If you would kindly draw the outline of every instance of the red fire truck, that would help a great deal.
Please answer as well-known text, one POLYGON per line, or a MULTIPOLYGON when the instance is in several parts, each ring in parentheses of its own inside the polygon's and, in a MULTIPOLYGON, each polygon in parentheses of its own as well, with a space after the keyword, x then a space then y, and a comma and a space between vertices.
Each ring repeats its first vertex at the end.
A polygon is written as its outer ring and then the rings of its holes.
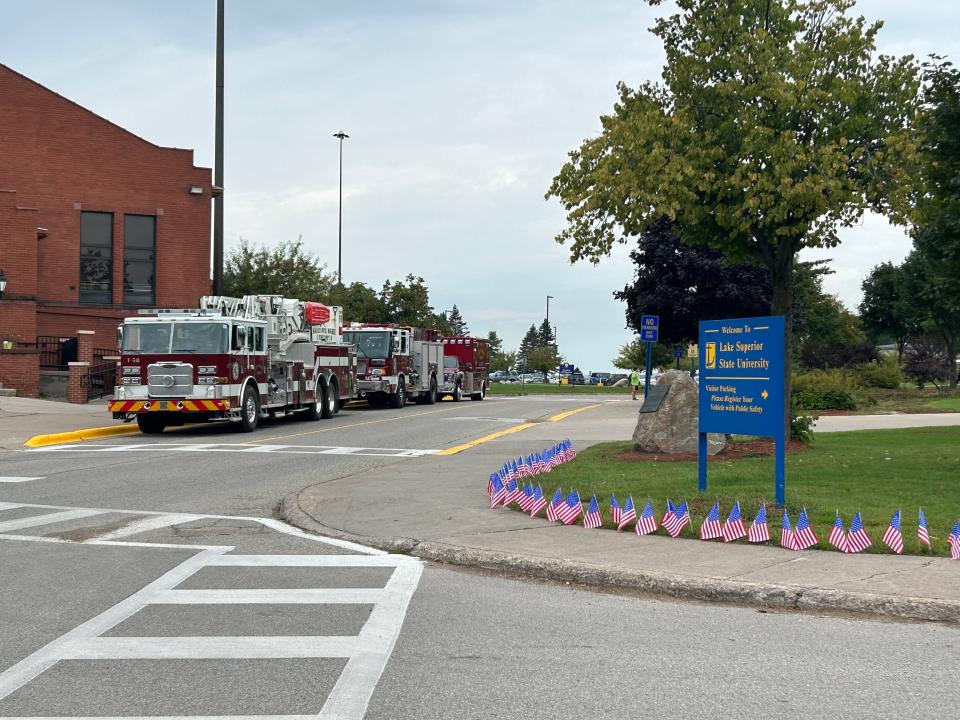
POLYGON ((261 417, 296 413, 309 420, 332 417, 356 392, 355 376, 356 354, 342 339, 342 308, 270 295, 253 295, 240 298, 203 296, 198 310, 150 310, 125 320, 120 329, 121 369, 110 410, 116 420, 135 421, 143 433, 160 433, 168 426, 211 420, 229 420, 241 431, 254 431, 261 417))
POLYGON ((419 404, 433 404, 437 400, 444 353, 439 331, 392 324, 368 324, 352 323, 343 332, 344 341, 355 346, 357 357, 357 390, 360 398, 365 398, 371 406, 388 405, 393 408, 402 408, 411 397, 419 404))
POLYGON ((442 337, 444 348, 442 394, 449 394, 456 403, 468 394, 472 400, 480 401, 484 399, 489 383, 489 343, 486 339, 471 337, 442 337))

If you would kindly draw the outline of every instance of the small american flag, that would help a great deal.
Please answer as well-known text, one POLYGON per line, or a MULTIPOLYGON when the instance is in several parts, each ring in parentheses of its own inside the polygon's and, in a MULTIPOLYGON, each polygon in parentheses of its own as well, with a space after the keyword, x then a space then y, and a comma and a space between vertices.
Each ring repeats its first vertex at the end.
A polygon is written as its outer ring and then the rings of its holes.
POLYGON ((504 464, 500 471, 501 477, 506 479, 508 482, 512 480, 517 480, 519 479, 514 471, 511 466, 509 462, 504 464))
POLYGON ((657 530, 657 524, 652 506, 649 498, 640 516, 634 529, 638 535, 644 535, 652 533, 657 530))
POLYGON ((748 531, 748 542, 755 543, 770 541, 770 537, 768 521, 765 505, 761 504, 755 517, 748 531))
POLYGON ((533 501, 531 505, 530 512, 531 517, 535 517, 548 503, 543 493, 540 484, 533 489, 533 501))
POLYGON ((507 484, 506 488, 507 492, 503 503, 503 507, 507 507, 511 504, 518 503, 522 497, 522 490, 519 484, 516 480, 510 480, 507 484))
POLYGON ((618 530, 621 530, 635 520, 636 520, 636 510, 632 496, 628 496, 627 502, 622 511, 620 519, 618 523, 618 530))
POLYGON ((507 491, 498 474, 496 474, 491 478, 492 488, 490 498, 490 507, 494 508, 503 503, 507 495, 507 491))
POLYGON ((591 529, 597 528, 602 525, 602 515, 595 495, 593 495, 590 502, 586 513, 583 520, 583 527, 591 529))
POLYGON ((723 527, 723 538, 724 542, 730 542, 748 535, 744 526, 739 501, 736 501, 723 527))
POLYGON ((794 535, 794 545, 796 550, 804 550, 816 544, 818 540, 809 522, 805 508, 803 508, 798 518, 794 535))
POLYGON ((930 539, 928 531, 924 513, 921 508, 919 511, 918 530, 918 534, 917 532, 919 542, 926 545, 929 549, 931 546, 930 539))
POLYGON ((572 443, 570 440, 563 441, 564 451, 564 461, 567 462, 571 461, 576 458, 576 453, 573 448, 572 443))
POLYGON ((951 559, 960 560, 960 520, 958 520, 952 528, 947 540, 951 550, 951 559))
POLYGON ((683 528, 690 524, 691 520, 686 501, 685 501, 675 508, 668 518, 663 524, 664 529, 674 538, 678 536, 682 532, 683 528))
POLYGON ((903 550, 903 538, 901 529, 900 510, 898 510, 892 517, 888 526, 884 533, 882 540, 892 550, 897 554, 902 554, 903 550))
POLYGON ((842 552, 847 553, 849 550, 847 536, 838 511, 833 525, 828 537, 828 542, 833 546, 842 552))
POLYGON ((543 473, 548 472, 551 468, 545 460, 541 453, 534 453, 534 462, 537 468, 539 473, 543 473))
POLYGON ((849 552, 854 553, 858 553, 872 545, 872 543, 865 530, 862 523, 860 514, 858 511, 851 522, 850 531, 847 540, 849 552))
POLYGON ((497 473, 493 473, 489 476, 486 490, 488 497, 492 497, 494 491, 493 488, 494 483, 493 482, 495 477, 499 477, 497 473))
POLYGON ((797 549, 794 542, 794 532, 786 509, 784 509, 781 526, 780 543, 782 547, 793 550, 797 549))
POLYGON ((707 540, 718 538, 722 536, 722 532, 718 502, 715 502, 700 528, 700 539, 707 540))
POLYGON ((534 503, 534 490, 530 483, 527 483, 523 488, 521 497, 518 502, 520 509, 524 512, 529 513, 534 503))
POLYGON ((546 517, 548 521, 554 522, 558 520, 557 511, 564 501, 563 495, 560 488, 558 488, 555 493, 549 505, 547 506, 546 517))
POLYGON ((664 514, 661 520, 661 525, 665 525, 670 517, 675 511, 675 507, 671 499, 667 498, 667 506, 664 514))
POLYGON ((557 518, 566 525, 570 525, 579 517, 583 510, 579 494, 575 489, 568 495, 563 503, 562 502, 557 511, 557 518))
POLYGON ((618 502, 613 494, 611 494, 610 497, 611 519, 614 524, 619 524, 622 513, 622 509, 618 502))
POLYGON ((522 457, 518 457, 517 461, 513 462, 516 469, 516 475, 518 479, 528 477, 532 474, 526 466, 522 457))

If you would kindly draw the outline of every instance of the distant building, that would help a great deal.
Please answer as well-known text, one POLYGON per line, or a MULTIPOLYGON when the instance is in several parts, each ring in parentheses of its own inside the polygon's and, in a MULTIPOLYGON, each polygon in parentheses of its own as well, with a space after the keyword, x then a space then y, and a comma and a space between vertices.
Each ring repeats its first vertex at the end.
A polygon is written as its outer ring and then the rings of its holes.
POLYGON ((0 64, 0 269, 8 281, 0 305, 0 344, 0 384, 21 385, 22 394, 36 394, 21 377, 31 345, 44 336, 74 337, 79 329, 94 331, 93 347, 115 350, 116 327, 122 319, 143 307, 191 307, 210 290, 210 233, 212 178, 210 169, 193 166, 193 150, 158 147, 0 64), (12 345, 21 357, 14 359, 12 345))

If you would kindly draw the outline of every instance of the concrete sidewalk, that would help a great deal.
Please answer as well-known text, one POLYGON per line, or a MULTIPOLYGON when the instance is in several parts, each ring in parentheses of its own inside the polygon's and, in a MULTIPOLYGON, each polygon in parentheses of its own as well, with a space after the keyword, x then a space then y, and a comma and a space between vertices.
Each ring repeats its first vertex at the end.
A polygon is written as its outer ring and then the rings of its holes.
MULTIPOLYGON (((486 476, 507 458, 546 447, 563 438, 571 438, 577 450, 610 439, 630 437, 636 420, 636 405, 615 401, 555 423, 541 423, 527 430, 491 441, 458 455, 405 460, 360 477, 354 475, 313 485, 285 498, 281 511, 285 519, 304 528, 443 562, 489 568, 510 573, 678 597, 770 607, 850 612, 960 624, 960 563, 937 557, 878 555, 848 555, 818 551, 794 552, 771 546, 714 543, 600 530, 588 531, 579 526, 565 527, 502 509, 490 510, 485 495, 486 476)), ((548 476, 543 479, 545 492, 553 493, 548 476)), ((654 467, 637 467, 636 472, 657 472, 654 467)))
POLYGON ((92 402, 86 405, 80 405, 54 401, 17 397, 0 397, 0 448, 9 449, 18 449, 30 438, 37 435, 69 432, 98 427, 109 426, 121 423, 113 420, 106 407, 107 399, 92 402))

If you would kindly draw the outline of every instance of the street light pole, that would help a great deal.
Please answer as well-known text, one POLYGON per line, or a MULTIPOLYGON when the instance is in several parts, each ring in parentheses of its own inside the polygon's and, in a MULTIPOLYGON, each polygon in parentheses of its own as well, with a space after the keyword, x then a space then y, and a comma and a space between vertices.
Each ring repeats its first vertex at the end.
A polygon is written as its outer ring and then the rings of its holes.
POLYGON ((549 328, 549 311, 550 299, 554 299, 554 296, 547 295, 546 298, 546 317, 547 325, 549 328))
POLYGON ((338 215, 338 285, 342 287, 342 189, 343 167, 343 140, 350 137, 342 130, 332 136, 339 139, 339 192, 338 215))
POLYGON ((213 295, 223 295, 223 259, 224 205, 223 191, 224 177, 224 0, 218 0, 217 5, 216 34, 216 73, 215 102, 215 155, 214 184, 217 189, 213 191, 214 215, 213 240, 213 295))

